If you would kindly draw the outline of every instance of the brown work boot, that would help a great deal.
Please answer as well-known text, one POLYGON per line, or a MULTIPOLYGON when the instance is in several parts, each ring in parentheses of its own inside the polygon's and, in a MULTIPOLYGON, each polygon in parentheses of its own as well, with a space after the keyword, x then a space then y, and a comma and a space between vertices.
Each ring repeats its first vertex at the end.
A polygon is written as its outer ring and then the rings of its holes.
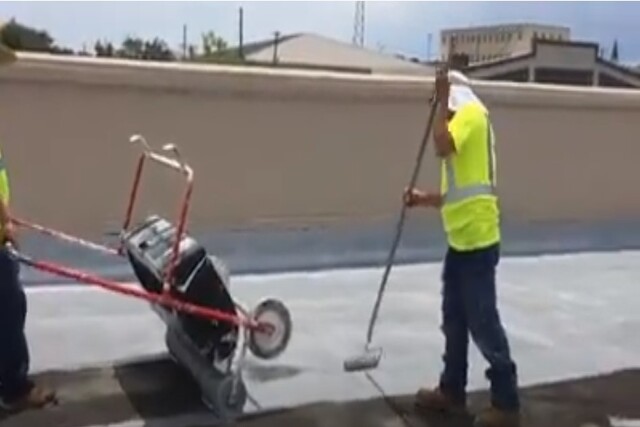
POLYGON ((419 409, 429 411, 455 413, 462 413, 466 411, 466 405, 455 401, 444 393, 440 388, 430 389, 420 388, 415 397, 415 406, 419 409))
POLYGON ((474 427, 520 427, 520 415, 519 411, 506 411, 493 407, 489 407, 483 411, 474 419, 474 427))
POLYGON ((2 401, 0 406, 1 406, 6 410, 10 412, 20 412, 25 410, 42 408, 50 404, 57 404, 57 399, 54 391, 44 387, 36 385, 37 386, 32 387, 29 393, 22 397, 14 401, 2 401))

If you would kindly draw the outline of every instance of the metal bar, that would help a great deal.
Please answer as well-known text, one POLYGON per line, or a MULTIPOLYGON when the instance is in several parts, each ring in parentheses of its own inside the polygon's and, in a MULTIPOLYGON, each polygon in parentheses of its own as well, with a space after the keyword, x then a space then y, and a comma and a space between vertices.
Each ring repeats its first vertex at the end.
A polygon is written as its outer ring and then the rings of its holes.
POLYGON ((126 217, 124 231, 127 229, 133 213, 133 205, 136 199, 140 178, 142 174, 143 159, 148 158, 159 164, 181 173, 186 177, 186 183, 187 187, 179 210, 177 230, 173 244, 171 258, 168 266, 163 275, 163 294, 168 296, 171 286, 175 280, 174 275, 178 261, 179 247, 184 232, 193 186, 193 178, 194 174, 192 168, 182 160, 178 148, 173 144, 168 144, 163 146, 163 150, 173 152, 175 157, 173 159, 153 151, 153 150, 144 137, 140 135, 131 135, 130 142, 140 144, 143 148, 143 153, 138 165, 126 217))
MULTIPOLYGON (((171 281, 175 279, 174 274, 178 262, 179 248, 183 233, 186 227, 186 220, 190 204, 193 187, 192 175, 187 177, 187 186, 182 203, 180 208, 179 219, 174 243, 173 244, 172 254, 167 274, 168 278, 164 283, 172 284, 171 281)), ((168 292, 168 288, 163 291, 168 292)))
POLYGON ((186 175, 188 180, 192 180, 193 176, 193 171, 190 166, 179 162, 175 160, 154 152, 149 152, 145 154, 151 159, 158 163, 167 167, 171 169, 176 170, 186 175))
MULTIPOLYGON (((143 152, 139 158, 137 165, 136 171, 134 177, 134 181, 131 189, 127 208, 124 221, 122 228, 122 231, 125 232, 128 230, 133 214, 133 209, 136 201, 141 179, 144 164, 145 162, 146 156, 143 152)), ((121 244, 119 249, 120 253, 123 249, 123 244, 121 244)))
POLYGON ((78 270, 62 266, 48 261, 36 260, 12 249, 12 252, 20 262, 42 271, 88 284, 96 285, 111 291, 142 299, 152 303, 175 309, 182 312, 209 319, 229 322, 241 327, 263 331, 268 333, 271 325, 258 323, 249 318, 243 318, 217 310, 203 307, 186 302, 167 295, 155 294, 126 286, 117 282, 113 282, 97 276, 78 270))

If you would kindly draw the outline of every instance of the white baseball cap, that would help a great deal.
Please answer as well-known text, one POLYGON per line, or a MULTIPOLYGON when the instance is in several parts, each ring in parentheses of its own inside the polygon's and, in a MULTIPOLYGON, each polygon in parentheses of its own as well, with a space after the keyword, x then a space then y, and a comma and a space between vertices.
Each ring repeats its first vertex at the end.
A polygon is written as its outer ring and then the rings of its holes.
POLYGON ((448 108, 452 111, 456 112, 457 111, 467 104, 472 102, 476 102, 482 106, 486 111, 486 107, 479 98, 473 91, 471 88, 469 79, 462 73, 456 70, 452 70, 448 72, 448 77, 451 84, 448 102, 448 108))

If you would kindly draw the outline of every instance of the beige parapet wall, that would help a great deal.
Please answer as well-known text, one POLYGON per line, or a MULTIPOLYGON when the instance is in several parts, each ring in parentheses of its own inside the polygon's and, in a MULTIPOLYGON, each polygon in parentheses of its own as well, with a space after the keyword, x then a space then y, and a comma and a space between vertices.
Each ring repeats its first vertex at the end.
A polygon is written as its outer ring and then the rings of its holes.
MULTIPOLYGON (((191 225, 203 228, 245 227, 261 224, 361 223, 391 217, 397 210, 401 191, 410 174, 428 114, 427 99, 433 87, 432 78, 342 74, 329 72, 145 63, 21 54, 18 63, 0 70, 0 138, 11 174, 14 210, 18 215, 91 236, 120 222, 138 152, 128 141, 130 134, 141 133, 156 147, 168 142, 177 143, 197 174, 191 225)), ((624 219, 640 217, 640 192, 636 170, 640 161, 640 91, 550 87, 478 81, 477 87, 492 111, 498 146, 498 177, 505 217, 511 221, 624 219)), ((156 211, 170 216, 177 212, 171 202, 180 195, 179 177, 154 167, 144 178, 146 193, 141 213, 156 211)), ((437 186, 437 164, 430 149, 421 182, 437 186)))

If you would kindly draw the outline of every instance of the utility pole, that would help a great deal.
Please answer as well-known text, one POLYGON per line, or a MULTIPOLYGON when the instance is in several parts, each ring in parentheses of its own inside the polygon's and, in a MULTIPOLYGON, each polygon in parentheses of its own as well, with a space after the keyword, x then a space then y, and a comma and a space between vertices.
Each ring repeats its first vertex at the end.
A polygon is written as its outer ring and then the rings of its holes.
POLYGON ((243 9, 241 6, 239 9, 239 55, 240 59, 244 59, 243 44, 244 37, 243 36, 244 27, 243 22, 243 9))
POLYGON ((274 65, 277 64, 278 60, 278 47, 280 35, 279 31, 275 31, 274 34, 274 42, 273 59, 273 63, 274 65))
POLYGON ((354 30, 353 34, 352 43, 358 46, 364 46, 365 18, 365 1, 356 1, 356 6, 354 20, 354 30))
POLYGON ((184 62, 187 58, 187 25, 185 24, 183 24, 183 35, 182 40, 183 38, 182 44, 183 55, 183 60, 184 62))
POLYGON ((427 56, 427 61, 429 61, 431 60, 431 56, 432 50, 431 52, 432 46, 432 33, 429 33, 428 36, 427 56))

